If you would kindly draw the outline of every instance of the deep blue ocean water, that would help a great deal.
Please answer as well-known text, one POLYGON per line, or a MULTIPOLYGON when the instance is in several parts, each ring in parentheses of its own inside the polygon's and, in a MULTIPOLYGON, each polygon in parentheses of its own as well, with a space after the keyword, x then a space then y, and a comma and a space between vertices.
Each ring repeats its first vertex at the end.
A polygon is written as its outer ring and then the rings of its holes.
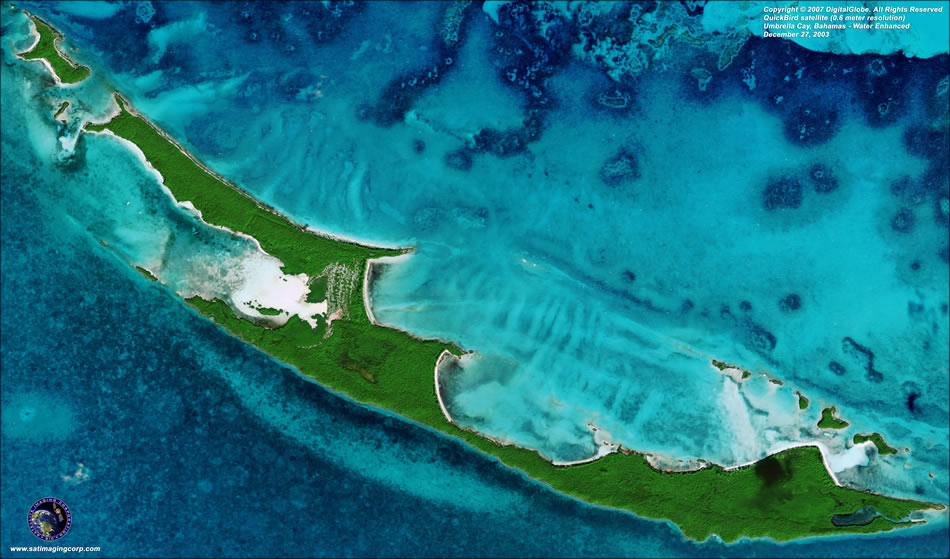
POLYGON ((374 310, 382 322, 459 341, 480 354, 447 390, 453 413, 489 433, 571 460, 592 451, 585 422, 592 421, 626 444, 670 460, 704 458, 737 464, 796 441, 821 441, 843 464, 838 476, 848 484, 947 502, 947 277, 945 129, 939 92, 947 58, 837 57, 755 39, 701 92, 689 71, 700 59, 615 84, 594 65, 548 53, 549 79, 506 84, 508 66, 534 62, 492 56, 516 23, 472 10, 458 51, 438 46, 442 4, 373 4, 336 17, 319 5, 220 4, 89 5, 24 3, 68 35, 76 59, 93 67, 93 77, 71 91, 58 91, 39 64, 19 62, 10 54, 28 45, 25 17, 3 7, 2 354, 2 547, 33 544, 24 518, 33 500, 53 494, 70 504, 75 522, 63 545, 100 545, 107 556, 328 555, 940 556, 948 552, 946 512, 928 526, 890 535, 792 543, 694 544, 668 525, 586 506, 547 490, 450 440, 334 396, 226 335, 181 305, 170 290, 145 281, 127 263, 161 267, 162 280, 181 287, 208 268, 241 259, 247 243, 204 227, 172 204, 134 156, 114 140, 82 136, 70 148, 78 121, 107 111, 107 91, 115 88, 218 171, 302 222, 335 233, 418 248, 412 259, 386 269, 374 290, 374 310), (739 363, 785 380, 781 391, 763 378, 738 385, 709 368, 710 357, 739 363), (874 430, 913 452, 886 459, 848 443, 852 433, 874 430), (836 404, 856 430, 832 436, 811 428, 823 404, 836 404), (431 62, 445 77, 407 100, 383 92, 387 85, 426 76, 431 62), (636 172, 618 179, 603 174, 605 159, 635 153, 636 172), (812 170, 817 163, 836 176, 837 188, 821 194, 812 170), (64 98, 73 99, 67 127, 49 117, 64 98), (814 400, 806 415, 795 412, 795 389, 814 400), (523 134, 506 140, 473 134, 486 128, 523 134), (618 111, 596 101, 604 92, 630 105, 618 111), (797 173, 804 187, 783 186, 775 179, 797 173), (800 207, 769 212, 802 191, 800 207))

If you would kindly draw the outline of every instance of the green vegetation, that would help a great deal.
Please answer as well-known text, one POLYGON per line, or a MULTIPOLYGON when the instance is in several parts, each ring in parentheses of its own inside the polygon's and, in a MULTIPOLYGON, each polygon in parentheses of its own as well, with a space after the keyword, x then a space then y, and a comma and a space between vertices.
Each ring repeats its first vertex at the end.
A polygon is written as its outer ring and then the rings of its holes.
POLYGON ((433 365, 445 346, 440 342, 418 340, 401 331, 338 320, 333 323, 333 335, 315 342, 322 334, 283 336, 280 329, 270 330, 239 318, 221 301, 208 302, 196 297, 187 302, 225 328, 332 389, 361 402, 392 409, 413 420, 460 439, 564 493, 594 504, 627 510, 646 517, 673 521, 690 538, 703 540, 715 533, 728 542, 743 537, 769 537, 782 541, 810 535, 882 531, 911 525, 907 523, 876 522, 866 526, 834 526, 830 518, 836 514, 849 514, 869 505, 890 518, 903 519, 913 511, 940 506, 887 497, 837 486, 826 471, 817 447, 800 447, 784 451, 744 468, 728 471, 716 465, 693 472, 662 472, 652 468, 641 453, 614 453, 593 462, 565 467, 554 465, 534 451, 502 445, 449 423, 440 411, 434 390, 433 365))
POLYGON ((59 80, 65 84, 73 84, 81 81, 90 75, 90 68, 79 65, 75 65, 56 49, 56 43, 63 38, 62 34, 41 19, 29 13, 31 20, 35 26, 40 38, 33 48, 19 55, 21 57, 28 60, 44 59, 49 63, 59 80))
POLYGON ((711 364, 719 370, 723 371, 730 368, 739 369, 737 366, 729 364, 725 362, 713 359, 711 364))
POLYGON ((55 112, 53 116, 54 119, 58 119, 61 114, 67 109, 70 103, 69 101, 63 101, 59 107, 55 112))
POLYGON ((190 201, 202 214, 203 221, 254 236, 268 253, 281 259, 286 274, 304 273, 310 276, 318 276, 328 264, 337 263, 362 268, 367 258, 401 254, 400 250, 368 247, 315 234, 292 222, 271 208, 259 203, 235 186, 214 175, 194 159, 185 154, 184 149, 142 117, 128 111, 126 103, 120 96, 115 96, 122 112, 106 124, 86 124, 85 129, 91 132, 107 130, 137 145, 151 165, 163 176, 165 185, 179 202, 190 201))
POLYGON ((134 266, 135 269, 145 277, 150 280, 154 282, 154 281, 158 281, 158 278, 148 270, 142 267, 138 266, 134 266))
POLYGON ((833 406, 822 409, 821 417, 817 425, 820 429, 843 429, 849 426, 848 422, 836 416, 837 412, 836 407, 833 406))
POLYGON ((769 382, 776 385, 781 386, 785 385, 783 380, 772 378, 768 378, 769 382))
POLYGON ((869 440, 877 447, 879 454, 884 455, 897 454, 898 452, 897 448, 892 447, 886 443, 882 435, 876 432, 870 435, 855 434, 852 441, 856 444, 860 444, 868 441, 869 440))
MULTIPOLYGON (((752 373, 737 366, 721 361, 713 359, 712 361, 712 365, 721 371, 725 371, 727 369, 736 369, 741 371, 741 380, 745 380, 749 378, 752 373)), ((781 380, 777 382, 781 385, 781 380)))
MULTIPOLYGON (((185 301, 226 330, 331 389, 363 403, 390 409, 409 419, 456 438, 562 492, 585 501, 675 523, 687 537, 703 541, 713 533, 730 542, 742 537, 769 537, 783 541, 805 536, 889 530, 912 523, 873 522, 866 526, 834 526, 831 516, 850 514, 864 507, 873 507, 887 517, 900 521, 916 510, 941 507, 932 504, 896 499, 837 486, 825 468, 819 450, 813 446, 790 449, 747 467, 730 471, 715 465, 692 472, 667 473, 652 468, 643 454, 619 452, 582 465, 556 466, 535 451, 500 444, 448 422, 438 405, 433 373, 438 358, 446 351, 458 356, 463 350, 447 342, 418 339, 403 331, 372 325, 364 311, 361 281, 353 283, 343 300, 344 318, 312 329, 295 315, 282 327, 272 328, 241 318, 226 302, 192 297, 185 301)), ((327 279, 318 277, 328 265, 338 263, 364 271, 371 257, 399 253, 327 238, 308 232, 216 176, 182 152, 180 147, 117 98, 123 111, 109 123, 87 126, 87 131, 110 131, 137 144, 179 201, 190 200, 208 222, 254 236, 266 251, 283 261, 286 273, 305 273, 316 278, 311 288, 328 292, 327 279)))
POLYGON ((799 392, 796 392, 798 399, 799 410, 806 410, 809 406, 809 399, 799 392))
POLYGON ((308 303, 319 303, 327 299, 326 295, 328 284, 328 280, 326 276, 320 276, 311 279, 308 285, 310 289, 305 300, 308 303))
POLYGON ((284 312, 283 310, 269 307, 259 307, 256 309, 261 315, 268 316, 276 316, 284 312))

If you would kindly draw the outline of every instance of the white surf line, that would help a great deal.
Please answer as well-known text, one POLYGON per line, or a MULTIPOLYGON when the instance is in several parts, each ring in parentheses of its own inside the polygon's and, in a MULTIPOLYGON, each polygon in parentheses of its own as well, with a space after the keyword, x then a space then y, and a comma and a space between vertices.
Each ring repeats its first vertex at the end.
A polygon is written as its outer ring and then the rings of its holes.
MULTIPOLYGON (((599 444, 596 452, 593 456, 579 460, 563 462, 549 459, 541 453, 538 449, 522 446, 512 442, 507 443, 479 432, 471 428, 464 428, 453 420, 446 406, 441 393, 439 379, 440 367, 445 359, 459 358, 445 349, 440 355, 435 365, 434 374, 435 391, 440 408, 446 420, 451 424, 464 431, 469 431, 481 437, 491 441, 501 446, 511 446, 536 453, 554 466, 564 467, 592 462, 612 453, 620 451, 620 445, 606 441, 599 444)), ((595 434, 599 429, 590 422, 587 427, 595 434)))
MULTIPOLYGON (((780 445, 778 449, 769 453, 763 458, 736 465, 722 468, 726 471, 733 471, 751 466, 766 458, 794 448, 809 447, 813 446, 819 449, 825 468, 836 485, 840 487, 845 487, 832 470, 830 460, 828 457, 832 452, 822 442, 818 441, 810 442, 792 443, 785 445, 780 445)), ((869 441, 861 445, 873 444, 869 441)))
MULTIPOLYGON (((235 231, 227 227, 209 223, 203 219, 201 212, 189 201, 179 202, 169 188, 165 185, 163 175, 153 167, 137 144, 118 136, 108 129, 101 131, 87 131, 83 125, 82 132, 92 134, 106 134, 114 137, 124 144, 130 146, 130 151, 139 158, 147 171, 154 174, 162 188, 171 198, 175 204, 195 214, 204 224, 250 240, 264 254, 276 258, 265 251, 256 238, 242 232, 235 231)), ((620 450, 619 445, 614 449, 610 449, 607 444, 598 448, 598 453, 589 458, 570 462, 558 462, 550 460, 538 450, 512 443, 505 443, 494 438, 470 429, 464 429, 453 421, 444 403, 439 387, 439 367, 445 357, 456 357, 445 349, 437 360, 434 372, 435 389, 440 408, 449 423, 463 430, 468 430, 501 446, 511 446, 536 453, 556 466, 567 466, 593 462, 607 455, 620 450)), ((125 111, 142 118, 167 140, 198 165, 201 169, 266 209, 288 220, 291 224, 296 225, 293 221, 273 209, 263 205, 248 194, 208 168, 192 156, 162 130, 154 125, 148 119, 129 108, 130 103, 122 97, 126 104, 125 111)), ((818 446, 825 468, 837 486, 844 487, 831 469, 826 453, 831 453, 819 441, 808 443, 793 443, 767 455, 761 459, 734 466, 723 468, 728 471, 750 466, 770 456, 792 448, 808 446, 818 446)), ((368 259, 364 279, 364 306, 372 324, 378 325, 369 306, 368 285, 370 266, 372 262, 385 260, 391 262, 409 258, 411 251, 400 255, 368 259)), ((89 123, 96 124, 106 124, 123 110, 116 105, 116 111, 111 118, 103 123, 89 123)), ((329 235, 320 232, 321 235, 342 240, 348 240, 344 237, 329 235)), ((384 249, 389 247, 370 246, 370 248, 384 249)), ((301 229, 317 232, 305 227, 301 229)), ((911 520, 915 522, 924 522, 924 520, 911 520)))
MULTIPOLYGON (((597 446, 597 450, 593 456, 579 460, 562 462, 551 460, 552 464, 556 466, 571 466, 593 462, 607 455, 620 451, 622 445, 603 440, 597 446)), ((591 423, 587 423, 588 428, 594 433, 595 443, 597 442, 596 433, 598 428, 591 423)))
MULTIPOLYGON (((62 82, 49 62, 44 58, 35 58, 29 59, 20 55, 23 54, 27 54, 34 49, 41 39, 41 36, 34 23, 31 17, 28 17, 29 22, 32 27, 32 33, 36 35, 36 39, 28 49, 22 53, 13 53, 15 57, 26 62, 39 62, 43 64, 48 72, 54 80, 55 84, 59 87, 66 87, 67 85, 62 82)), ((29 16, 29 12, 23 11, 29 16)))
POLYGON ((365 312, 372 325, 376 326, 380 326, 375 317, 372 310, 369 291, 370 287, 370 278, 372 270, 372 266, 376 263, 385 263, 392 264, 406 261, 411 255, 411 251, 406 253, 394 256, 387 256, 376 258, 368 259, 364 272, 362 293, 365 312))
POLYGON ((444 359, 449 358, 453 358, 455 357, 449 350, 443 350, 436 362, 434 373, 435 391, 440 408, 444 416, 449 423, 460 428, 452 419, 444 403, 439 386, 439 369, 444 359))
MULTIPOLYGON (((439 356, 434 369, 434 379, 435 391, 440 408, 446 420, 451 424, 462 430, 468 430, 483 438, 490 440, 501 446, 511 446, 536 453, 553 465, 559 467, 566 467, 593 462, 613 453, 623 450, 621 445, 604 441, 599 445, 596 453, 591 457, 574 461, 561 462, 548 459, 537 449, 522 446, 515 443, 505 443, 470 428, 464 428, 456 423, 452 418, 445 404, 440 388, 440 367, 445 359, 456 358, 450 351, 444 350, 439 356)), ((836 486, 848 489, 855 489, 842 484, 832 469, 828 455, 832 453, 823 443, 817 442, 793 443, 783 446, 759 459, 736 465, 725 467, 710 461, 698 468, 687 470, 676 470, 677 474, 702 470, 717 464, 725 471, 733 471, 751 466, 769 457, 793 448, 814 446, 818 448, 826 471, 836 486)), ((630 449, 631 451, 645 456, 649 454, 630 449)), ((593 424, 588 424, 589 429, 596 430, 593 424)), ((922 519, 917 520, 911 519, 912 522, 926 522, 922 519)), ((870 440, 861 445, 873 445, 870 440)), ((942 504, 938 503, 942 508, 936 511, 947 509, 942 504)), ((650 465, 658 471, 668 471, 655 467, 650 465)))
MULTIPOLYGON (((54 119, 59 122, 66 124, 68 124, 69 120, 66 114, 71 104, 70 100, 64 100, 63 102, 54 114, 54 119)), ((78 133, 77 136, 78 139, 78 133)))
MULTIPOLYGON (((132 108, 132 103, 123 95, 116 91, 112 96, 121 100, 124 105, 124 109, 115 103, 117 110, 109 116, 107 121, 88 122, 95 125, 106 125, 123 110, 147 123, 150 127, 206 173, 226 186, 248 199, 257 206, 285 220, 292 226, 320 237, 345 242, 372 249, 412 251, 410 247, 395 247, 366 241, 353 237, 329 233, 315 228, 301 225, 275 208, 257 199, 231 181, 220 175, 198 159, 167 133, 144 115, 132 108)), ((135 152, 146 162, 146 166, 156 172, 157 176, 162 177, 147 161, 144 154, 136 144, 118 136, 107 129, 100 132, 90 131, 83 126, 83 132, 92 134, 107 133, 135 146, 135 152)), ((203 220, 207 225, 241 236, 252 239, 260 249, 260 243, 255 239, 246 233, 234 231, 226 227, 209 223, 203 220)), ((197 212, 200 217, 200 211, 191 206, 190 211, 197 212)), ((172 192, 165 186, 162 178, 162 185, 168 193, 172 192)), ((172 198, 179 206, 180 204, 172 193, 172 198)), ((263 253, 273 256, 268 253, 261 248, 263 253)))
MULTIPOLYGON (((369 304, 368 289, 368 276, 370 269, 370 260, 397 259, 410 254, 412 249, 395 248, 367 245, 355 240, 336 235, 329 235, 308 227, 301 227, 288 217, 284 216, 272 208, 261 203, 239 188, 211 170, 195 158, 163 131, 146 118, 130 108, 131 103, 116 92, 114 97, 121 97, 127 112, 144 120, 192 161, 203 171, 245 196, 258 206, 286 220, 292 225, 312 234, 371 248, 394 250, 407 250, 404 254, 393 257, 384 257, 369 260, 364 275, 364 305, 368 316, 373 324, 378 325, 369 304)), ((84 124, 81 131, 85 133, 111 135, 128 148, 132 154, 139 159, 146 171, 153 175, 163 190, 171 199, 175 205, 193 215, 205 225, 251 241, 260 253, 275 259, 280 263, 279 268, 283 269, 285 262, 266 251, 256 238, 246 233, 234 230, 228 227, 210 223, 204 219, 201 211, 189 200, 179 201, 165 183, 163 175, 150 163, 141 148, 133 142, 117 135, 107 128, 101 131, 88 131, 84 124)), ((92 124, 107 124, 124 110, 115 102, 114 110, 110 112, 104 122, 86 121, 92 124)), ((308 281, 312 277, 307 275, 308 281)))
POLYGON ((55 84, 59 87, 71 87, 76 86, 90 76, 76 82, 68 84, 62 82, 58 75, 46 58, 38 58, 30 59, 22 57, 21 54, 26 54, 33 50, 41 40, 41 36, 33 19, 34 18, 44 22, 54 33, 53 44, 53 48, 62 59, 74 69, 83 67, 89 69, 91 75, 91 68, 78 63, 73 62, 58 46, 57 42, 66 38, 49 23, 28 11, 23 9, 23 11, 32 27, 32 33, 36 35, 36 39, 29 48, 21 53, 13 53, 15 57, 28 62, 42 62, 54 80, 55 84), (60 37, 56 37, 57 33, 60 37))
MULTIPOLYGON (((471 427, 463 427, 455 422, 452 418, 446 407, 439 388, 439 368, 443 360, 449 358, 458 358, 447 350, 444 350, 437 361, 434 374, 435 382, 435 389, 440 408, 444 416, 449 423, 462 431, 471 432, 479 437, 490 441, 500 446, 505 447, 511 446, 528 451, 535 452, 545 460, 554 463, 537 450, 519 445, 513 442, 504 442, 478 431, 471 427)), ((517 467, 511 468, 521 471, 517 467)), ((511 467, 506 464, 502 462, 507 467, 511 467)), ((500 458, 495 457, 500 461, 500 458)), ((487 454, 494 456, 490 453, 487 454)))
POLYGON ((283 265, 282 261, 264 250, 257 239, 245 233, 233 230, 227 227, 210 223, 203 219, 202 212, 195 207, 190 200, 179 201, 171 190, 165 184, 163 175, 150 163, 139 146, 133 142, 117 135, 107 128, 101 131, 91 131, 83 129, 83 133, 112 136, 125 146, 135 156, 139 159, 146 171, 153 175, 165 193, 169 196, 176 206, 195 216, 201 223, 209 227, 214 228, 251 241, 261 253, 276 259, 283 265))

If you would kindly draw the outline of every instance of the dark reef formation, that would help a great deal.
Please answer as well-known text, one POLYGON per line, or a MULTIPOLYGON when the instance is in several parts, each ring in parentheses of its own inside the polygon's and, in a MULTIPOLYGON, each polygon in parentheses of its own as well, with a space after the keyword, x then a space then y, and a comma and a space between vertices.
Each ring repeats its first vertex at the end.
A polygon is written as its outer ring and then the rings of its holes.
POLYGON ((838 376, 842 376, 846 374, 846 368, 840 363, 836 361, 830 361, 828 364, 828 369, 833 373, 838 376))
POLYGON ((466 148, 461 148, 450 152, 445 155, 444 160, 446 165, 454 169, 462 171, 467 171, 471 169, 473 162, 471 153, 466 148))
POLYGON ((765 208, 770 211, 781 209, 794 209, 800 207, 803 199, 803 192, 800 179, 792 174, 770 179, 765 188, 762 195, 763 204, 765 208))
POLYGON ((786 313, 793 312, 799 310, 801 306, 801 300, 799 294, 791 293, 779 300, 779 306, 780 310, 786 313))
POLYGON ((804 146, 818 145, 826 142, 836 133, 839 127, 837 110, 833 108, 823 107, 819 105, 809 105, 803 104, 786 115, 784 122, 784 128, 785 136, 790 142, 804 146))
POLYGON ((777 341, 775 335, 761 326, 753 322, 749 321, 746 329, 747 339, 747 345, 752 349, 761 353, 770 353, 775 349, 777 341))
POLYGON ((883 380, 883 374, 878 371, 874 368, 874 353, 867 347, 860 344, 850 337, 845 337, 842 341, 842 352, 857 362, 862 364, 866 373, 866 379, 872 382, 878 383, 883 380))
POLYGON ((828 193, 838 189, 838 181, 831 168, 821 163, 815 163, 809 171, 809 179, 816 193, 828 193))
POLYGON ((891 220, 891 228, 898 233, 906 233, 912 230, 914 226, 915 220, 913 212, 907 208, 900 208, 891 220))
POLYGON ((301 19, 310 37, 318 42, 326 42, 336 38, 342 31, 346 23, 364 10, 366 4, 353 0, 338 0, 333 2, 319 3, 301 3, 300 10, 301 19))
POLYGON ((377 126, 388 127, 401 121, 421 95, 430 87, 438 83, 452 69, 461 47, 464 43, 471 20, 472 2, 456 0, 442 4, 442 15, 437 32, 435 33, 429 50, 435 54, 427 54, 427 60, 415 69, 404 73, 391 80, 384 88, 375 104, 363 104, 357 110, 357 116, 364 119, 371 119, 377 126))
POLYGON ((609 112, 624 112, 631 108, 634 97, 633 93, 627 87, 610 85, 595 96, 595 101, 593 104, 594 108, 608 111, 609 112))
POLYGON ((473 150, 477 152, 485 152, 503 158, 526 151, 529 138, 524 129, 519 128, 503 131, 487 128, 481 130, 473 137, 474 143, 473 150))
POLYGON ((492 63, 499 71, 499 75, 503 81, 524 92, 528 109, 546 107, 551 101, 546 92, 547 80, 560 67, 569 62, 571 45, 575 42, 576 32, 572 21, 562 16, 546 3, 517 2, 503 5, 498 11, 498 25, 492 41, 492 63))
POLYGON ((608 186, 615 188, 639 177, 639 166, 636 156, 631 150, 621 149, 613 156, 606 160, 600 169, 599 174, 601 181, 608 186))

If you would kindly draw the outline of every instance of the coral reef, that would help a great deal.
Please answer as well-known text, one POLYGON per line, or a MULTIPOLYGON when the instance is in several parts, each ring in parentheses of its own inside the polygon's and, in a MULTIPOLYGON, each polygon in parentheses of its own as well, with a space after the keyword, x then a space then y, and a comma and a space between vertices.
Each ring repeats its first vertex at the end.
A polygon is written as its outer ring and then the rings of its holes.
POLYGON ((801 300, 799 294, 792 293, 785 296, 779 300, 779 306, 780 310, 787 313, 799 310, 801 306, 801 300))
POLYGON ((639 168, 636 156, 630 150, 622 149, 613 156, 608 159, 601 167, 599 173, 600 178, 603 183, 611 187, 616 187, 639 177, 639 168))
POLYGON ((828 369, 835 374, 839 376, 843 376, 846 372, 846 368, 840 363, 836 361, 830 361, 828 364, 828 369))
POLYGON ((466 8, 471 4, 471 0, 454 0, 447 4, 440 22, 439 36, 443 42, 447 47, 451 47, 458 43, 460 30, 465 17, 466 8))
POLYGON ((820 193, 828 193, 837 189, 839 185, 836 177, 835 177, 831 168, 820 163, 815 163, 809 171, 809 179, 813 186, 815 192, 820 193))
POLYGON ((896 214, 892 218, 890 223, 893 230, 899 233, 905 233, 909 232, 913 229, 915 222, 915 218, 913 212, 907 208, 900 208, 896 214))
POLYGON ((489 153, 504 158, 525 151, 527 144, 527 140, 525 132, 521 129, 514 129, 506 131, 500 131, 489 128, 485 128, 473 137, 474 145, 475 150, 489 153))
POLYGON ((473 163, 472 154, 464 147, 447 153, 444 158, 444 161, 446 165, 454 169, 462 171, 467 171, 471 169, 473 163))
POLYGON ((863 365, 865 369, 867 380, 877 383, 883 381, 883 374, 878 371, 874 368, 874 353, 867 347, 860 344, 849 336, 842 339, 842 350, 844 354, 849 356, 863 365))
POLYGON ((786 175, 769 180, 762 194, 763 205, 767 210, 772 211, 779 209, 793 209, 797 208, 801 205, 803 198, 803 191, 799 178, 791 175, 786 175))
POLYGON ((837 110, 820 107, 816 104, 803 104, 786 116, 784 122, 785 137, 791 142, 806 146, 812 146, 821 144, 829 140, 837 131, 839 127, 837 110))

